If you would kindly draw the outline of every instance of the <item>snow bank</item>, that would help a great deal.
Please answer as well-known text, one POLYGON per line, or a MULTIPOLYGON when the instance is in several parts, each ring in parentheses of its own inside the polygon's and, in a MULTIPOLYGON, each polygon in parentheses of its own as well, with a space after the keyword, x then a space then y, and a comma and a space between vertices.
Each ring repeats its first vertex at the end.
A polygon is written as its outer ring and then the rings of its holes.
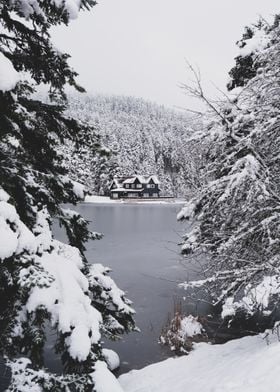
POLYGON ((186 391, 197 392, 279 392, 280 388, 279 362, 280 352, 280 344, 275 336, 269 335, 270 344, 259 335, 252 337, 247 337, 229 342, 222 345, 211 345, 204 343, 200 343, 195 346, 196 348, 190 355, 173 359, 173 358, 149 366, 141 370, 135 370, 123 375, 118 379, 125 392, 186 392, 186 391))
POLYGON ((15 70, 11 61, 1 52, 0 53, 0 90, 5 91, 3 92, 7 91, 12 90, 20 79, 19 73, 15 70))

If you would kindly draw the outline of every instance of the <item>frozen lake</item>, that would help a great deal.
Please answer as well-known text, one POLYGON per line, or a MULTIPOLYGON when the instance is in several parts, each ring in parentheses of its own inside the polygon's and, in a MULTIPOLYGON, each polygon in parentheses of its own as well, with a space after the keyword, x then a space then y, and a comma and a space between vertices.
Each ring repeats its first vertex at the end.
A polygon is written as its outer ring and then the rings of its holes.
MULTIPOLYGON (((90 262, 100 262, 113 269, 111 274, 120 288, 127 292, 127 297, 133 301, 136 312, 136 325, 141 329, 141 333, 132 333, 123 336, 122 340, 118 342, 106 342, 106 346, 115 350, 120 355, 121 363, 120 374, 131 369, 141 368, 146 365, 166 358, 172 354, 169 350, 159 345, 158 340, 162 328, 165 324, 169 313, 173 312, 174 301, 182 298, 184 294, 183 290, 177 288, 177 283, 183 280, 192 271, 187 271, 179 253, 180 249, 178 245, 187 225, 177 222, 176 216, 181 207, 177 204, 156 205, 128 204, 96 204, 84 203, 75 208, 87 219, 91 221, 91 229, 103 233, 105 237, 99 241, 92 241, 87 244, 87 256, 90 262)), ((185 304, 185 310, 196 312, 194 308, 197 304, 185 304)))

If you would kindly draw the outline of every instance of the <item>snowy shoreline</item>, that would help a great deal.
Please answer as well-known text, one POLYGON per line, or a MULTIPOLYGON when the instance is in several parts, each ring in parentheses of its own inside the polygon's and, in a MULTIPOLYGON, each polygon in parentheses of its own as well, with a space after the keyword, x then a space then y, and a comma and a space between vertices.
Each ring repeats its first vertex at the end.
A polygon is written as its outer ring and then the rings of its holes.
POLYGON ((280 388, 279 367, 280 345, 276 335, 269 334, 265 340, 262 335, 254 336, 233 340, 221 345, 212 345, 205 343, 195 344, 195 350, 188 355, 177 358, 171 358, 161 362, 150 365, 140 370, 134 370, 120 376, 118 380, 124 392, 184 392, 188 391, 195 392, 279 392, 280 388))
POLYGON ((84 202, 85 203, 91 203, 110 204, 161 204, 178 204, 182 205, 186 203, 187 202, 183 199, 170 198, 164 199, 158 199, 154 200, 150 199, 145 200, 141 199, 123 199, 115 200, 108 198, 110 197, 91 195, 93 196, 86 196, 84 202))

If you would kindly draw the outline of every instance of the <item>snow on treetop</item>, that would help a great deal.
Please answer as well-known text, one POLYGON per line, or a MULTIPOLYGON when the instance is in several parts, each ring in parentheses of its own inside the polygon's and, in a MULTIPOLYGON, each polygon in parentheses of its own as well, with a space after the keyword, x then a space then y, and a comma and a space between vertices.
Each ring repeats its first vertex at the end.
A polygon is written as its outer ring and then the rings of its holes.
POLYGON ((260 30, 256 30, 252 38, 247 40, 246 41, 246 45, 242 47, 241 47, 239 52, 240 56, 245 57, 250 55, 256 52, 259 52, 263 50, 267 45, 269 40, 268 41, 268 37, 265 32, 266 31, 260 30))
MULTIPOLYGON (((33 14, 39 15, 44 17, 45 13, 38 0, 21 0, 11 1, 9 2, 17 6, 19 13, 23 15, 27 20, 33 14)), ((61 8, 67 12, 69 19, 76 19, 80 10, 81 4, 81 0, 49 0, 47 1, 58 8, 61 8)))
POLYGON ((15 70, 11 61, 1 52, 0 53, 0 71, 1 69, 0 76, 0 90, 5 91, 3 92, 8 91, 13 89, 16 85, 20 79, 20 77, 19 73, 15 70))
POLYGON ((65 10, 66 10, 68 14, 70 19, 77 19, 81 4, 81 0, 52 0, 56 5, 57 7, 61 7, 63 6, 65 10))

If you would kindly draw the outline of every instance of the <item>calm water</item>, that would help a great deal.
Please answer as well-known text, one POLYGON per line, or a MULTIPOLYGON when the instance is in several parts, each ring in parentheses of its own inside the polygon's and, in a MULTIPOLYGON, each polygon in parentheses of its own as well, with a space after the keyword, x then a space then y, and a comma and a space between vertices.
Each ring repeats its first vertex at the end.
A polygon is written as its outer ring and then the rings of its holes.
MULTIPOLYGON (((162 328, 165 324, 169 313, 173 312, 174 302, 184 296, 184 291, 177 288, 177 283, 194 274, 191 269, 186 268, 180 255, 178 243, 186 229, 186 224, 177 223, 176 216, 181 207, 180 205, 104 204, 88 204, 84 203, 75 208, 87 219, 91 221, 91 229, 103 233, 105 237, 99 241, 92 241, 87 244, 87 256, 90 261, 108 266, 113 270, 111 275, 121 289, 127 292, 127 297, 133 301, 136 312, 136 325, 141 329, 141 333, 133 333, 123 336, 122 340, 117 342, 106 342, 106 347, 111 348, 118 352, 121 360, 120 373, 133 369, 141 368, 151 363, 162 360, 173 355, 168 349, 158 344, 158 340, 162 328)), ((184 309, 195 314, 197 305, 184 301, 184 309)), ((58 232, 60 239, 62 234, 58 232)))

